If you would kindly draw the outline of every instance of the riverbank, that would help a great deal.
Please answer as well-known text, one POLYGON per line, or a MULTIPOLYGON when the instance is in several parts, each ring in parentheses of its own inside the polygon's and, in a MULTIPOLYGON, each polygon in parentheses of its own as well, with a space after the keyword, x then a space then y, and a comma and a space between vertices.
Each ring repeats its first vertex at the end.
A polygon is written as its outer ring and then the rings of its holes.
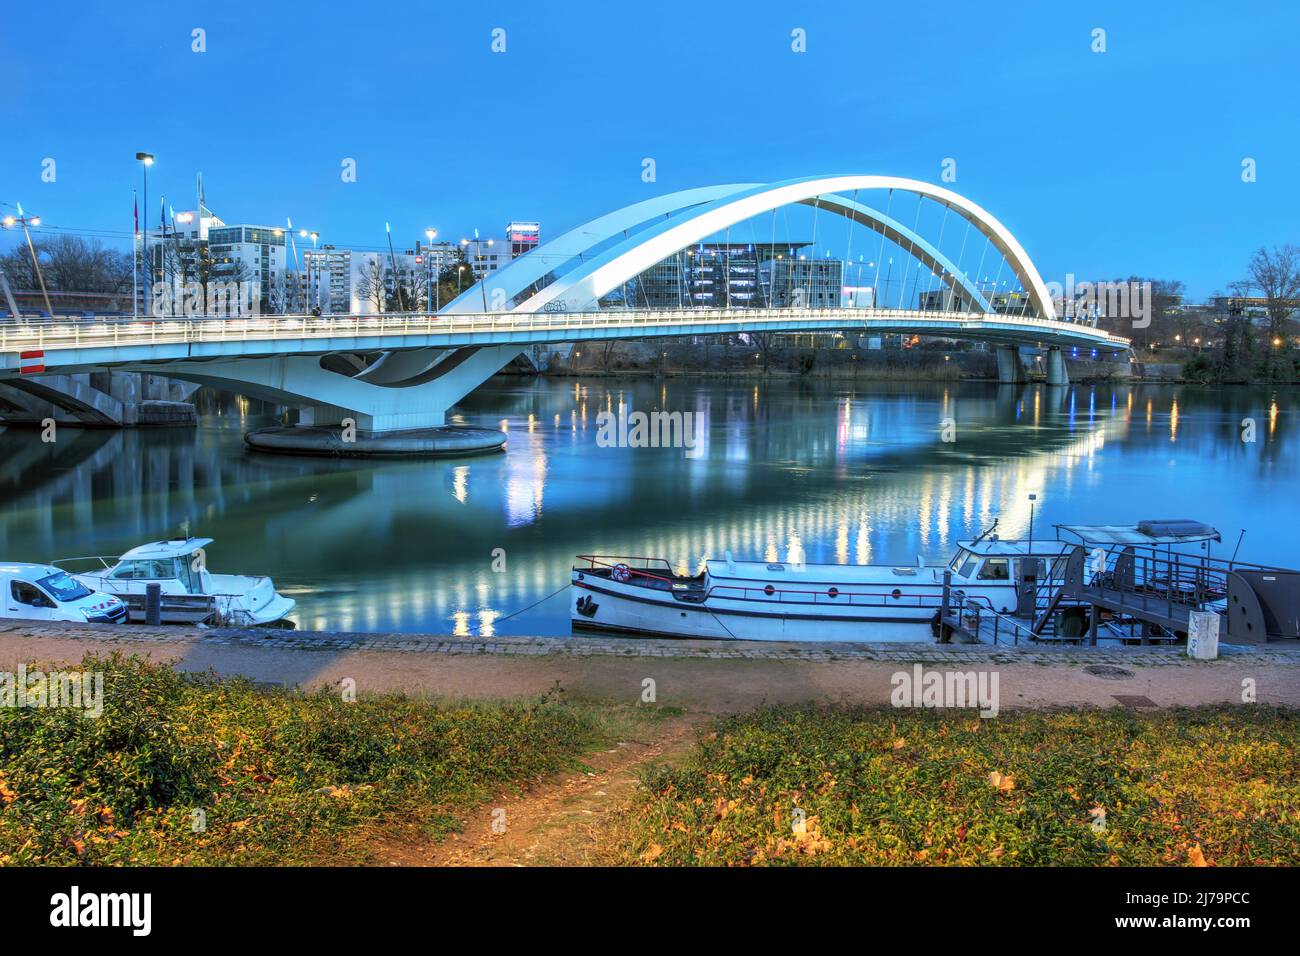
MULTIPOLYGON (((617 342, 607 348, 600 342, 579 342, 566 352, 552 351, 536 357, 536 364, 519 364, 515 372, 540 374, 550 377, 596 377, 681 376, 704 375, 727 379, 750 379, 756 377, 775 377, 875 381, 997 381, 997 367, 994 353, 961 345, 885 349, 856 347, 770 347, 765 351, 754 345, 668 342, 617 342)), ((1127 362, 1110 359, 1070 356, 1065 360, 1071 381, 1109 381, 1129 379, 1132 371, 1127 362)), ((1046 375, 1041 362, 1027 363, 1026 371, 1032 378, 1046 375)))
MULTIPOLYGON (((862 381, 997 382, 995 353, 965 343, 930 341, 909 347, 869 347, 863 338, 844 337, 835 347, 806 344, 763 347, 763 343, 664 340, 652 341, 579 342, 564 350, 535 353, 529 361, 517 363, 509 372, 560 378, 581 377, 605 378, 707 375, 724 379, 787 378, 857 379, 862 381)), ((1219 384, 1207 372, 1213 364, 1212 358, 1200 353, 1150 353, 1137 356, 1095 356, 1069 349, 1063 357, 1071 383, 1140 382, 1208 385, 1219 384)), ((1044 359, 1038 354, 1024 357, 1025 373, 1032 382, 1045 380, 1044 359)), ((1275 386, 1281 383, 1267 376, 1247 376, 1230 384, 1275 386)))
POLYGON ((173 664, 179 671, 248 678, 258 683, 312 691, 337 688, 350 679, 358 689, 491 701, 541 694, 559 684, 573 698, 590 701, 638 703, 647 677, 654 681, 656 702, 711 713, 736 713, 767 703, 835 702, 864 705, 889 703, 895 673, 915 666, 998 671, 1002 707, 1075 705, 1120 706, 1127 697, 1146 697, 1154 707, 1240 702, 1247 678, 1259 702, 1300 707, 1300 647, 1223 647, 1223 658, 1209 662, 1191 660, 1180 648, 1151 646, 1113 648, 911 644, 757 642, 584 637, 459 638, 446 635, 376 634, 64 624, 0 621, 0 671, 30 659, 78 661, 87 651, 119 651, 173 664))
POLYGON ((1202 663, 1161 647, 1134 654, 899 645, 803 647, 736 647, 733 643, 522 638, 481 641, 383 638, 318 640, 315 650, 263 632, 29 625, 0 632, 0 668, 80 669, 104 674, 103 715, 92 721, 71 709, 7 708, 0 712, 0 863, 62 865, 756 865, 769 863, 1079 865, 1294 864, 1300 651, 1269 648, 1202 663), (980 717, 974 708, 899 707, 890 694, 915 669, 995 675, 996 713, 980 717))
POLYGON ((991 721, 945 712, 876 708, 776 707, 720 720, 680 766, 648 774, 620 829, 621 862, 674 866, 792 865, 1293 866, 1300 862, 1300 732, 1295 711, 1262 707, 1211 708, 1138 714, 1119 711, 1021 712, 991 721))
POLYGON ((143 657, 115 655, 83 657, 72 670, 99 675, 101 712, 90 716, 72 708, 5 707, 0 714, 0 865, 340 865, 370 861, 369 832, 413 832, 434 841, 461 827, 464 814, 504 788, 515 788, 573 765, 577 758, 622 732, 617 713, 565 703, 557 692, 495 705, 434 701, 373 692, 353 698, 337 693, 299 694, 180 673, 143 657))

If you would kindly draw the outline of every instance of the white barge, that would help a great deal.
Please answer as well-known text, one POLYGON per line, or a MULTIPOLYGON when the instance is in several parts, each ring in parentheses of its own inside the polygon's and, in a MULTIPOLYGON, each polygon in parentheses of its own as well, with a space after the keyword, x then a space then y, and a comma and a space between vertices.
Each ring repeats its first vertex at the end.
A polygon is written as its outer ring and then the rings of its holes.
POLYGON ((836 641, 919 642, 957 638, 995 643, 1048 640, 1097 639, 1099 628, 1104 639, 1182 639, 1190 609, 1226 612, 1229 584, 1236 580, 1244 606, 1258 606, 1256 631, 1288 638, 1300 633, 1300 611, 1279 593, 1292 594, 1296 574, 1210 556, 1210 545, 1222 539, 1214 527, 1193 521, 1146 521, 1132 526, 1058 525, 1056 538, 1015 540, 997 538, 995 525, 973 540, 961 542, 946 565, 886 566, 816 565, 735 561, 728 552, 723 560, 708 560, 697 575, 677 573, 666 559, 581 555, 570 576, 572 628, 673 637, 809 642, 836 641))
POLYGON ((575 628, 674 637, 813 642, 830 641, 930 641, 938 636, 946 586, 952 599, 1008 614, 1035 601, 1037 590, 1047 577, 1060 578, 1069 544, 1057 540, 1013 541, 986 536, 962 543, 948 565, 872 566, 746 562, 731 558, 707 561, 699 575, 677 575, 665 559, 581 555, 571 577, 571 624, 575 628))

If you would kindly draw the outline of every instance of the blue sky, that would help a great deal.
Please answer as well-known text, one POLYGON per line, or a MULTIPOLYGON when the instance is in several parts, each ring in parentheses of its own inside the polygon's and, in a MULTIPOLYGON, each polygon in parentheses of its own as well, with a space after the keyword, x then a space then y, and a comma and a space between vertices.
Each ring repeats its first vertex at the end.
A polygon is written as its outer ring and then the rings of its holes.
POLYGON ((891 3, 495 3, 230 2, 8 5, 0 16, 1 116, 0 202, 20 201, 51 225, 127 245, 139 149, 157 154, 148 189, 178 208, 192 207, 195 172, 204 172, 209 204, 229 222, 281 223, 287 216, 340 246, 380 247, 389 220, 399 245, 410 245, 431 224, 452 240, 476 228, 497 235, 508 218, 540 219, 548 236, 620 205, 689 186, 842 172, 887 173, 939 182, 943 159, 957 160, 955 189, 992 211, 1017 235, 1047 280, 1138 274, 1183 280, 1197 299, 1240 277, 1255 246, 1300 240, 1300 128, 1294 53, 1300 19, 1296 3, 891 3), (341 182, 342 159, 356 159, 357 182, 341 182), (1241 182, 1245 157, 1257 161, 1258 182, 1241 182), (807 53, 791 52, 794 28, 806 30, 807 53), (1092 30, 1105 29, 1107 52, 1092 53, 1092 30), (190 50, 195 27, 206 30, 206 53, 190 50), (496 27, 506 30, 506 53, 489 48, 496 27), (42 182, 42 160, 56 160, 56 182, 42 182), (433 105, 423 93, 430 78, 446 97, 433 105), (656 162, 657 182, 640 179, 645 157, 656 162))

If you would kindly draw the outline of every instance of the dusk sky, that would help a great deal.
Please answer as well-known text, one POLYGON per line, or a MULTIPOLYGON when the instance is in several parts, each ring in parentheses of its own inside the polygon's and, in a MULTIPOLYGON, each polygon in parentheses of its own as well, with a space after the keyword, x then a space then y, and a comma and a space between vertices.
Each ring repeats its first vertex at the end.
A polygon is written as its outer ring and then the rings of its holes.
POLYGON ((1295 94, 1297 6, 1288 2, 1252 2, 1248 19, 1236 3, 965 4, 945 10, 928 4, 654 3, 368 4, 325 1, 310 4, 221 3, 9 4, 2 18, 4 148, 0 153, 0 203, 20 202, 52 227, 127 247, 140 149, 157 155, 148 186, 154 218, 160 193, 177 209, 192 208, 196 172, 204 175, 208 203, 225 221, 281 224, 287 217, 340 247, 378 248, 389 220, 398 245, 411 246, 429 225, 453 241, 474 230, 497 236, 508 219, 539 219, 544 239, 625 203, 692 186, 853 172, 901 175, 939 183, 944 158, 956 159, 955 189, 991 211, 1015 233, 1047 280, 1136 275, 1183 280, 1196 300, 1241 277, 1253 248, 1300 240, 1300 112, 1295 94), (343 159, 356 159, 357 182, 341 181, 343 159), (506 53, 491 52, 493 28, 505 29, 506 53), (790 49, 795 28, 806 30, 807 53, 790 49), (641 181, 644 158, 656 161, 657 182, 641 181), (192 52, 194 28, 206 30, 206 53, 192 52), (1105 29, 1106 52, 1092 52, 1094 28, 1105 29), (1246 157, 1256 162, 1257 182, 1241 179, 1246 157), (41 181, 45 159, 55 159, 56 181, 41 181))

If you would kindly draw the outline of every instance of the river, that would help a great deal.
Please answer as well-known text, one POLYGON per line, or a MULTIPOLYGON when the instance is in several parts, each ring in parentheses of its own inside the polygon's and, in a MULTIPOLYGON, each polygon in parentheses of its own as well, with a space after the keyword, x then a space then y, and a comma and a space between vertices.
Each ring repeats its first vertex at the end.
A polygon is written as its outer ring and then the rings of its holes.
POLYGON ((997 519, 1004 537, 1027 533, 1034 493, 1034 535, 1052 535, 1054 523, 1129 523, 1148 518, 1191 518, 1211 523, 1224 534, 1214 553, 1231 554, 1244 527, 1243 559, 1300 567, 1297 391, 1152 385, 1076 385, 1066 389, 959 384, 593 378, 492 380, 459 405, 457 420, 506 428, 509 438, 505 454, 457 460, 403 461, 290 458, 247 452, 242 432, 273 421, 265 409, 242 399, 208 397, 197 430, 98 431, 63 428, 49 445, 32 430, 0 430, 0 560, 41 561, 74 556, 115 555, 137 544, 185 532, 215 539, 206 556, 213 572, 266 573, 299 604, 293 619, 302 628, 347 631, 557 635, 570 633, 564 586, 577 553, 661 556, 692 572, 706 555, 817 562, 909 564, 947 559, 957 540, 972 537, 997 519), (599 439, 598 414, 672 409, 700 416, 694 448, 620 447, 599 439))

